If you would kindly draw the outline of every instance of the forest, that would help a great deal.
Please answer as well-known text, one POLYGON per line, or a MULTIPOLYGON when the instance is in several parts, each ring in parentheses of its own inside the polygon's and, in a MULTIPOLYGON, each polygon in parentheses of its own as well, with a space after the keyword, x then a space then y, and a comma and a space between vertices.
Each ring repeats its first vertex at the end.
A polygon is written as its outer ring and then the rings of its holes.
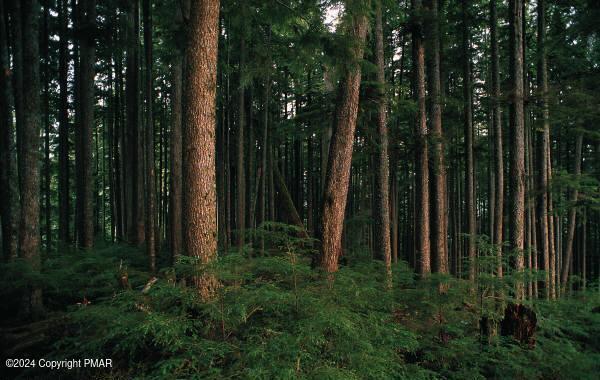
POLYGON ((591 0, 0 0, 0 379, 596 379, 600 371, 600 1, 591 0))

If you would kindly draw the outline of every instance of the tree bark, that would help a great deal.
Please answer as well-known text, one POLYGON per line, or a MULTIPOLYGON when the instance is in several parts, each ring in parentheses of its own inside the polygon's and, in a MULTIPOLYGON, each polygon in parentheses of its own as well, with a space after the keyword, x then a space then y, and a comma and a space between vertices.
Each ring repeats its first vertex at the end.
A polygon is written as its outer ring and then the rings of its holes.
MULTIPOLYGON (((183 132, 183 139, 186 143, 183 153, 183 189, 184 243, 186 253, 198 259, 203 265, 211 262, 217 255, 217 221, 215 163, 215 107, 219 18, 219 0, 202 0, 191 2, 186 59, 187 66, 184 85, 185 99, 183 122, 186 127, 183 132)), ((212 298, 218 281, 212 276, 203 273, 194 279, 201 296, 205 299, 212 298)))
POLYGON ((246 48, 245 35, 246 31, 242 30, 240 36, 240 43, 239 82, 239 90, 238 99, 239 103, 238 108, 239 115, 238 119, 238 127, 236 139, 237 147, 236 183, 237 199, 236 219, 237 225, 237 244, 239 251, 243 250, 245 239, 245 213, 246 207, 245 170, 244 149, 245 139, 244 135, 245 115, 245 87, 243 81, 243 72, 245 68, 246 48))
MULTIPOLYGON (((523 255, 525 230, 525 180, 524 113, 523 62, 522 27, 522 0, 510 0, 509 5, 510 53, 510 112, 511 144, 511 162, 510 169, 511 187, 509 227, 511 248, 515 253, 514 268, 516 272, 522 273, 524 268, 524 259, 523 255)), ((516 298, 520 300, 524 298, 523 282, 519 280, 516 285, 516 298)))
POLYGON ((78 245, 83 248, 92 248, 94 240, 94 225, 92 157, 92 150, 94 122, 94 86, 95 44, 94 40, 96 13, 96 0, 83 0, 79 5, 81 9, 80 23, 77 27, 78 38, 80 47, 80 100, 80 124, 76 131, 79 135, 76 146, 76 193, 78 206, 77 231, 78 245))
POLYGON ((156 222, 156 181, 155 177, 154 140, 153 99, 152 44, 152 19, 151 0, 144 0, 143 7, 144 29, 145 70, 146 94, 146 127, 145 131, 146 155, 146 188, 145 233, 146 253, 148 257, 150 269, 153 273, 156 269, 156 249, 157 245, 156 222))
POLYGON ((418 262, 417 269, 420 276, 427 276, 431 271, 430 244, 430 209, 429 196, 428 137, 426 114, 425 71, 425 51, 423 39, 422 0, 412 0, 413 17, 415 17, 413 28, 413 65, 414 69, 413 80, 414 94, 417 104, 417 113, 415 123, 415 138, 416 142, 415 153, 415 215, 414 219, 415 227, 415 252, 418 262))
POLYGON ((17 257, 19 212, 18 207, 19 199, 14 130, 10 104, 10 74, 8 50, 8 41, 6 31, 4 2, 0 1, 0 214, 2 223, 1 228, 3 258, 7 261, 17 257))
POLYGON ((440 49, 439 0, 429 0, 429 5, 431 24, 427 29, 428 56, 426 61, 428 74, 429 95, 431 99, 430 110, 432 145, 432 170, 433 180, 431 184, 432 193, 431 218, 432 229, 431 234, 431 240, 434 252, 432 263, 434 272, 443 273, 448 273, 447 214, 446 170, 444 156, 444 138, 442 126, 442 95, 440 73, 440 49))
POLYGON ((363 57, 367 28, 367 19, 365 15, 359 14, 353 14, 349 32, 355 44, 351 52, 352 61, 347 64, 345 76, 341 83, 341 89, 336 112, 336 119, 328 156, 335 159, 328 159, 323 203, 322 222, 322 243, 320 261, 320 266, 329 273, 336 272, 341 251, 343 223, 347 197, 354 136, 358 111, 360 82, 361 78, 360 61, 363 57))
MULTIPOLYGON (((41 91, 39 66, 40 62, 38 34, 39 30, 40 8, 37 0, 23 0, 21 4, 23 27, 22 51, 23 55, 23 92, 22 149, 19 159, 19 166, 22 173, 28 173, 21 178, 21 212, 19 232, 19 255, 36 271, 41 270, 39 217, 40 213, 39 180, 41 110, 41 102, 40 95, 41 91)), ((40 288, 32 287, 28 291, 23 300, 23 314, 37 316, 42 312, 42 293, 40 288)))
POLYGON ((504 193, 504 164, 503 141, 502 118, 502 108, 500 105, 500 84, 499 63, 496 0, 490 0, 491 48, 492 72, 492 94, 493 116, 492 120, 493 124, 494 151, 495 185, 494 228, 493 234, 494 238, 494 243, 498 258, 497 269, 497 276, 501 278, 503 274, 502 254, 503 240, 504 193))
POLYGON ((59 86, 60 90, 59 105, 59 131, 58 184, 58 200, 59 204, 58 233, 58 240, 67 245, 71 241, 70 228, 70 188, 69 141, 68 90, 68 72, 69 68, 68 45, 68 15, 67 0, 60 0, 59 21, 60 26, 59 33, 59 86))

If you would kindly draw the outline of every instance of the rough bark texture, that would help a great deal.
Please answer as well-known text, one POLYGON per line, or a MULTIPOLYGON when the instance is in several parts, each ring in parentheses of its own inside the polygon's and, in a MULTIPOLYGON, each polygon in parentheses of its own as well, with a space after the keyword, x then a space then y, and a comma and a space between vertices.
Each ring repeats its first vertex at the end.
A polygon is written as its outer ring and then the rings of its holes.
POLYGON ((59 146, 58 160, 59 164, 58 175, 58 206, 59 210, 58 229, 58 237, 59 241, 69 244, 71 240, 70 229, 70 205, 69 178, 70 174, 69 157, 69 127, 68 104, 68 71, 69 67, 68 46, 68 12, 66 0, 60 0, 59 21, 60 27, 59 31, 60 35, 59 48, 59 86, 60 90, 59 103, 59 128, 58 132, 59 146))
POLYGON ((502 115, 502 108, 500 105, 500 83, 498 41, 497 24, 497 13, 496 0, 490 0, 491 48, 492 72, 492 97, 493 113, 492 117, 493 127, 494 151, 495 184, 494 229, 493 234, 494 240, 493 242, 496 248, 498 257, 497 274, 499 278, 503 276, 502 254, 503 236, 504 196, 504 165, 503 142, 502 115))
POLYGON ((474 282, 476 271, 475 259, 476 257, 476 221, 475 174, 473 148, 473 144, 474 134, 473 127, 471 62, 470 53, 469 28, 468 21, 469 17, 468 10, 468 1, 462 0, 463 33, 462 38, 463 60, 463 111, 465 155, 465 196, 467 227, 467 253, 469 261, 469 280, 474 282))
MULTIPOLYGON (((182 243, 182 167, 181 163, 182 157, 182 89, 183 85, 182 52, 178 51, 173 63, 172 92, 172 104, 170 147, 170 160, 171 164, 170 183, 170 207, 169 211, 170 225, 170 248, 174 260, 183 250, 182 243)), ((178 11, 180 26, 183 22, 181 11, 178 11)))
POLYGON ((10 97, 10 71, 8 62, 8 44, 6 32, 4 3, 0 0, 0 205, 1 229, 3 257, 7 261, 17 256, 18 243, 18 203, 19 199, 15 144, 14 143, 14 129, 9 101, 10 97))
POLYGON ((423 40, 422 9, 422 0, 413 0, 412 5, 413 14, 415 18, 413 28, 413 81, 414 93, 417 103, 417 113, 415 123, 415 204, 415 215, 414 219, 415 227, 415 253, 418 261, 417 270, 421 276, 426 276, 431 272, 430 245, 430 224, 429 183, 428 154, 428 135, 426 115, 425 68, 425 52, 423 40))
POLYGON ((322 216, 322 243, 320 261, 320 266, 329 273, 336 272, 338 268, 338 261, 341 251, 343 223, 347 197, 353 146, 354 135, 358 110, 359 93, 361 78, 360 61, 363 57, 367 28, 367 18, 363 15, 353 15, 349 32, 355 44, 352 48, 352 57, 353 61, 348 63, 346 75, 341 83, 341 89, 336 111, 336 120, 328 154, 330 158, 327 163, 327 173, 325 179, 325 185, 322 216))
POLYGON ((143 6, 144 28, 145 67, 146 79, 145 77, 146 87, 145 91, 146 97, 146 125, 145 132, 146 154, 145 158, 146 174, 146 210, 145 233, 146 253, 148 257, 150 270, 155 272, 156 266, 156 241, 157 237, 156 230, 156 200, 155 183, 154 136, 153 105, 153 84, 152 61, 152 25, 151 0, 144 0, 143 6))
MULTIPOLYGON (((23 111, 22 150, 19 156, 19 166, 22 172, 28 174, 21 178, 21 214, 19 232, 19 256, 29 263, 34 270, 39 270, 41 265, 40 250, 39 217, 40 213, 39 194, 39 179, 41 108, 40 92, 41 94, 39 63, 40 59, 38 34, 39 30, 40 7, 36 0, 23 0, 21 6, 24 33, 22 42, 23 50, 23 111)), ((27 315, 36 315, 40 313, 42 308, 42 300, 41 289, 30 288, 23 300, 23 313, 27 315)))
POLYGON ((538 90, 540 94, 541 117, 542 127, 537 129, 537 204, 538 228, 537 234, 538 250, 539 256, 542 260, 541 268, 545 273, 544 284, 545 294, 546 298, 550 298, 550 261, 549 246, 548 213, 548 172, 547 163, 549 159, 546 155, 550 153, 546 148, 549 144, 550 133, 548 95, 547 63, 545 45, 546 26, 545 25, 545 0, 538 0, 537 8, 538 38, 537 36, 538 58, 538 90))
MULTIPOLYGON (((509 98, 510 106, 510 157, 511 161, 510 170, 510 181, 511 187, 509 228, 511 248, 515 253, 514 268, 517 272, 522 272, 524 268, 524 259, 523 255, 525 231, 525 158, 524 133, 525 129, 524 120, 523 56, 522 33, 522 0, 510 0, 509 5, 510 53, 510 94, 509 98)), ((516 285, 516 299, 524 299, 524 290, 522 281, 518 281, 516 285)))
MULTIPOLYGON (((210 263, 217 255, 217 216, 215 166, 215 107, 218 39, 219 0, 202 0, 192 2, 190 10, 188 41, 186 52, 187 65, 185 80, 184 135, 185 146, 183 150, 183 188, 184 240, 185 250, 188 255, 198 258, 202 264, 210 263)), ((205 298, 210 298, 215 290, 216 280, 213 276, 203 275, 196 277, 195 281, 201 295, 205 298)))
POLYGON ((92 169, 92 151, 94 120, 94 80, 95 50, 94 36, 96 21, 96 5, 95 0, 84 0, 79 5, 81 9, 81 16, 80 23, 77 27, 80 47, 80 98, 79 102, 80 110, 80 124, 77 130, 78 135, 76 147, 76 166, 77 228, 77 241, 79 246, 83 248, 92 248, 94 240, 93 176, 92 169))
POLYGON ((242 31, 240 46, 240 52, 239 73, 240 85, 238 97, 239 103, 238 110, 239 114, 238 121, 238 127, 236 139, 237 147, 237 170, 236 174, 237 200, 236 220, 237 226, 237 245, 240 252, 244 247, 245 225, 246 196, 245 181, 244 150, 245 140, 244 136, 245 114, 245 89, 242 81, 243 73, 245 66, 245 36, 242 34, 246 31, 242 31))
POLYGON ((375 39, 376 47, 375 54, 377 69, 377 82, 379 87, 377 117, 377 141, 378 145, 376 171, 377 182, 375 198, 376 198, 376 210, 374 244, 375 242, 375 254, 384 259, 387 273, 391 280, 391 253, 389 191, 389 166, 388 145, 387 112, 384 52, 382 10, 381 0, 378 0, 376 4, 376 18, 375 39))
POLYGON ((442 127, 442 98, 440 72, 440 49, 439 16, 439 0, 429 0, 429 5, 431 24, 427 29, 427 40, 428 50, 427 63, 429 94, 431 100, 430 108, 432 155, 432 167, 431 198, 432 202, 431 207, 431 241, 433 252, 432 263, 434 272, 448 273, 447 215, 446 172, 444 156, 444 137, 442 127))
MULTIPOLYGON (((574 268, 572 268, 573 253, 574 249, 573 245, 575 237, 576 219, 577 209, 575 208, 578 198, 578 191, 575 187, 571 193, 570 202, 572 203, 569 215, 569 221, 565 251, 560 282, 563 294, 566 287, 568 279, 571 272, 574 268)), ((577 179, 581 174, 582 149, 583 143, 583 136, 581 133, 577 135, 573 168, 573 174, 577 179)))

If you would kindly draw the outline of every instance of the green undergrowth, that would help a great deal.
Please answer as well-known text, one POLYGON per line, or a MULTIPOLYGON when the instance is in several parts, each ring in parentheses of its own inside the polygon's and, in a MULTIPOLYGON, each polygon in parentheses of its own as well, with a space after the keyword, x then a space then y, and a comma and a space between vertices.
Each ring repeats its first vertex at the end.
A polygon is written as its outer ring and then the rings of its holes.
MULTIPOLYGON (((144 257, 138 250, 114 244, 88 253, 67 251, 46 260, 42 274, 17 276, 25 268, 18 262, 2 267, 4 274, 0 288, 3 299, 10 298, 23 287, 38 285, 43 288, 46 308, 67 318, 55 329, 53 338, 34 350, 45 358, 113 358, 113 369, 75 369, 60 373, 66 378, 131 379, 469 379, 591 379, 600 372, 600 313, 591 311, 600 304, 597 293, 577 293, 570 298, 551 303, 539 301, 529 305, 537 312, 538 328, 535 347, 525 347, 507 336, 483 342, 478 324, 483 315, 491 315, 478 300, 478 294, 463 281, 435 276, 426 281, 417 281, 405 262, 393 266, 393 288, 387 290, 382 263, 356 255, 331 278, 311 268, 309 255, 286 239, 266 254, 230 253, 221 255, 213 266, 200 268, 184 256, 172 267, 165 265, 153 283, 150 274, 144 270, 144 257), (189 286, 191 274, 198 270, 211 272, 219 278, 221 286, 211 301, 203 302, 194 288, 189 286)), ((18 374, 23 378, 49 373, 38 368, 18 374)))

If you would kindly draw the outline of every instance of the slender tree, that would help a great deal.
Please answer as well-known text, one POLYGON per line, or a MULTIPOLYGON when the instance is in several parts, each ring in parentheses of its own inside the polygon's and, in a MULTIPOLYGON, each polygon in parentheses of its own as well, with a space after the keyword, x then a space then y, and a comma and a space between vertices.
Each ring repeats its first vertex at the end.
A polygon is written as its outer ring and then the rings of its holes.
POLYGON ((59 124, 58 136, 59 140, 58 167, 58 207, 59 211, 58 226, 58 235, 59 241, 66 243, 70 243, 70 187, 69 143, 68 86, 68 72, 69 68, 68 45, 68 23, 69 19, 68 15, 67 0, 60 0, 59 19, 59 86, 60 90, 59 101, 59 112, 58 116, 59 124))

